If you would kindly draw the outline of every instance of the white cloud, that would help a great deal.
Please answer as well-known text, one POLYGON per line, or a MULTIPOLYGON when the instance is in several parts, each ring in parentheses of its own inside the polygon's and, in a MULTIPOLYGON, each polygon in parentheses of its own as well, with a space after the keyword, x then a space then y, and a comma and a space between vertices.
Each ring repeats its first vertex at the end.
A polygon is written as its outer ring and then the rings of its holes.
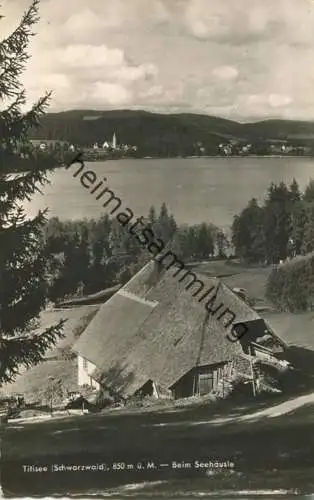
MULTIPOLYGON (((272 23, 274 18, 274 9, 271 0, 263 0, 263 6, 260 0, 225 0, 221 1, 215 0, 208 2, 208 0, 188 0, 186 3, 185 16, 185 24, 188 31, 195 37, 222 40, 230 40, 239 41, 265 34, 265 32, 272 23)), ((276 0, 279 4, 281 0, 276 0)))
POLYGON ((108 106, 124 106, 132 103, 132 97, 137 86, 140 88, 155 78, 158 72, 156 66, 150 63, 135 65, 128 62, 122 49, 108 47, 104 45, 71 44, 63 48, 58 48, 50 51, 50 57, 44 58, 33 58, 24 77, 24 81, 33 99, 39 97, 42 93, 42 89, 53 89, 53 97, 52 104, 55 109, 69 108, 74 106, 86 108, 108 106))
POLYGON ((289 96, 277 94, 271 94, 269 97, 269 103, 271 107, 275 108, 280 107, 284 107, 288 105, 292 102, 292 98, 289 96))
POLYGON ((163 95, 164 90, 162 86, 160 85, 156 85, 154 86, 148 87, 150 88, 142 93, 143 97, 159 97, 163 95))
POLYGON ((115 27, 120 25, 120 19, 116 12, 112 9, 108 12, 106 16, 99 16, 89 8, 86 7, 81 10, 79 10, 70 15, 63 25, 63 29, 67 32, 73 34, 77 34, 79 40, 86 32, 89 34, 97 31, 106 27, 115 27))
POLYGON ((132 82, 142 79, 149 79, 157 75, 158 71, 154 64, 143 64, 139 66, 127 66, 125 65, 117 69, 113 74, 114 78, 115 78, 119 81, 125 82, 126 81, 132 82))
POLYGON ((237 69, 235 67, 231 66, 222 66, 215 68, 213 71, 213 75, 219 79, 222 80, 232 80, 236 79, 239 73, 237 69))
POLYGON ((70 68, 87 69, 91 67, 114 67, 123 65, 125 63, 123 50, 117 49, 110 49, 103 45, 97 46, 76 44, 78 45, 70 45, 66 48, 57 50, 55 53, 56 60, 58 65, 70 68))
MULTIPOLYGON (((137 107, 163 111, 186 110, 237 117, 264 116, 284 116, 292 118, 314 118, 314 0, 148 0, 69 0, 63 1, 41 0, 41 20, 37 28, 38 36, 31 43, 32 60, 28 63, 24 79, 30 100, 39 97, 47 89, 53 89, 52 110, 68 109, 72 107, 137 107)), ((29 0, 3 0, 3 12, 9 16, 0 22, 4 34, 15 26, 22 12, 29 4, 29 0)))
POLYGON ((119 84, 108 83, 104 82, 94 82, 96 83, 92 86, 90 96, 92 100, 99 103, 103 102, 103 104, 116 106, 119 105, 123 105, 129 103, 131 100, 132 95, 130 91, 119 84))

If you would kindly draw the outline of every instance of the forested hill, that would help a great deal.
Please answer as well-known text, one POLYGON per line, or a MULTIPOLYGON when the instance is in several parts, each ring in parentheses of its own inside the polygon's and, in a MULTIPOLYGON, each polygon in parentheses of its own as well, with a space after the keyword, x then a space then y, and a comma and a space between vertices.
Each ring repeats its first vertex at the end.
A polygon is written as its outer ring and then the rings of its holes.
POLYGON ((197 143, 202 144, 208 152, 216 154, 218 145, 222 142, 238 136, 239 124, 223 119, 199 115, 187 114, 158 114, 141 111, 90 111, 79 110, 47 114, 42 120, 42 127, 33 133, 31 138, 68 140, 81 146, 87 146, 97 142, 102 144, 105 140, 110 141, 115 131, 118 143, 137 145, 142 155, 164 154, 169 155, 190 155, 197 154, 197 143))
POLYGON ((308 141, 314 138, 314 123, 282 120, 268 120, 260 122, 243 124, 221 118, 196 114, 161 114, 132 110, 102 111, 80 110, 75 110, 56 113, 49 113, 42 118, 41 128, 31 133, 30 138, 66 140, 81 146, 87 146, 96 142, 101 143, 106 140, 110 140, 114 131, 119 143, 137 145, 143 155, 149 155, 162 152, 167 154, 186 155, 196 154, 198 145, 202 144, 208 154, 217 153, 217 147, 219 143, 234 139, 249 142, 288 138, 308 141))
POLYGON ((308 121, 297 121, 289 120, 271 119, 253 123, 246 123, 241 126, 242 133, 253 141, 259 138, 268 140, 285 139, 292 141, 300 141, 303 143, 313 143, 314 139, 314 122, 308 121))

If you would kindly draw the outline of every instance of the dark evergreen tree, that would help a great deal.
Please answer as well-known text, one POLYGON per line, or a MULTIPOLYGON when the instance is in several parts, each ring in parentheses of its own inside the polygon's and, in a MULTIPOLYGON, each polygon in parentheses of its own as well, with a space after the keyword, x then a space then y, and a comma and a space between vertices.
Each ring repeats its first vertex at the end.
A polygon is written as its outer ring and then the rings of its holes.
POLYGON ((184 250, 184 233, 179 228, 174 235, 172 240, 171 242, 170 249, 177 257, 181 259, 185 259, 184 250))
POLYGON ((20 23, 13 33, 0 42, 0 96, 3 106, 0 116, 0 270, 0 384, 14 379, 21 365, 31 367, 42 360, 46 350, 52 346, 62 334, 62 322, 40 333, 33 332, 40 313, 46 304, 48 288, 46 273, 47 259, 45 255, 42 234, 42 229, 45 222, 45 213, 41 212, 33 219, 27 219, 20 203, 30 198, 39 186, 47 182, 47 174, 54 166, 50 157, 40 157, 33 154, 27 136, 29 129, 38 125, 40 116, 44 113, 49 98, 48 94, 39 100, 30 111, 23 113, 21 108, 26 102, 26 95, 19 78, 28 59, 27 48, 32 32, 33 26, 38 20, 38 0, 34 0, 31 6, 23 16, 20 23), (13 177, 9 175, 13 166, 18 164, 25 173, 13 177), (20 154, 21 149, 29 151, 29 157, 20 154))
POLYGON ((47 255, 56 254, 63 252, 64 246, 66 239, 66 234, 64 228, 64 224, 60 221, 58 217, 50 218, 44 228, 44 235, 45 247, 47 255))
POLYGON ((295 178, 293 178, 293 180, 289 187, 289 198, 292 203, 299 202, 301 199, 301 194, 298 183, 297 182, 295 178))
POLYGON ((289 188, 290 224, 290 234, 288 246, 288 256, 293 257, 300 254, 303 240, 304 236, 304 227, 306 220, 306 214, 305 205, 302 200, 302 196, 297 182, 294 178, 289 188))
POLYGON ((305 189, 303 196, 303 200, 306 202, 313 202, 314 200, 314 179, 311 179, 305 189))
POLYGON ((305 254, 314 250, 314 179, 311 179, 305 188, 299 210, 299 219, 297 222, 297 226, 299 246, 299 253, 305 254))
POLYGON ((236 254, 242 259, 252 262, 260 262, 265 259, 264 238, 263 226, 264 214, 263 209, 258 205, 257 200, 253 198, 248 204, 246 208, 241 212, 239 216, 235 216, 232 227, 232 242, 234 246, 236 254))
POLYGON ((170 238, 173 238, 177 230, 177 224, 175 218, 173 214, 171 214, 169 218, 169 230, 170 238))
POLYGON ((169 215, 168 209, 164 201, 161 206, 160 211, 156 225, 156 232, 166 245, 171 241, 173 237, 176 230, 176 223, 173 215, 169 215))
POLYGON ((289 243, 291 236, 291 215, 290 194, 286 184, 282 182, 278 185, 272 184, 270 185, 264 207, 264 225, 265 247, 265 252, 266 258, 269 263, 277 263, 281 260, 286 259, 289 253, 289 243))
POLYGON ((116 263, 115 254, 115 247, 110 245, 112 242, 110 234, 111 234, 112 223, 107 215, 101 218, 101 219, 91 231, 90 240, 91 238, 91 260, 88 277, 88 281, 84 289, 84 293, 92 293, 97 292, 111 286, 115 281, 120 266, 122 265, 119 259, 116 263))
POLYGON ((197 257, 201 259, 205 259, 213 256, 214 252, 214 241, 210 230, 206 223, 202 223, 201 225, 197 227, 196 238, 197 253, 197 257))
POLYGON ((156 210, 154 206, 152 206, 149 208, 148 221, 151 224, 155 224, 157 220, 156 210))
POLYGON ((184 252, 185 258, 189 259, 193 259, 196 255, 197 254, 196 237, 196 227, 194 226, 190 226, 186 228, 185 233, 185 239, 184 252))
POLYGON ((314 251, 314 202, 306 204, 306 219, 302 236, 301 252, 304 254, 314 251))
POLYGON ((89 233, 86 222, 83 226, 79 236, 79 242, 77 254, 76 258, 77 266, 77 272, 81 285, 83 291, 88 281, 90 266, 91 254, 90 250, 89 233))
POLYGON ((226 258, 227 254, 227 251, 229 247, 229 242, 227 237, 225 233, 221 230, 218 230, 216 236, 216 241, 217 253, 220 258, 226 258))
POLYGON ((304 241, 306 240, 305 233, 306 226, 309 220, 310 208, 302 200, 295 203, 291 214, 291 233, 289 243, 289 257, 294 257, 304 252, 304 241))

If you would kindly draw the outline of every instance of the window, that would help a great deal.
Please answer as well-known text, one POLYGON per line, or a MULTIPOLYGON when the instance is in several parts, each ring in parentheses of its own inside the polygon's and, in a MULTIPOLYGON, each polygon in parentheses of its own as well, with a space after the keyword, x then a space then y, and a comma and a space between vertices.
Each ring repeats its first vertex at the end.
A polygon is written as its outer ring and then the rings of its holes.
POLYGON ((88 368, 88 360, 85 358, 83 358, 83 368, 86 372, 88 368))

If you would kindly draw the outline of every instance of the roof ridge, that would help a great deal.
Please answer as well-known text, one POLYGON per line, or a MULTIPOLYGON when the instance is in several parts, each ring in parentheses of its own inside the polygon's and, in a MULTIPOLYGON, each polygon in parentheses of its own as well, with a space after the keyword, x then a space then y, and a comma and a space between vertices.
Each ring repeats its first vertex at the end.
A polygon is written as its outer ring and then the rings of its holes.
POLYGON ((159 303, 158 301, 150 301, 146 299, 142 298, 137 295, 122 288, 123 289, 120 289, 116 292, 117 294, 138 302, 143 304, 151 306, 152 308, 156 307, 159 303))

